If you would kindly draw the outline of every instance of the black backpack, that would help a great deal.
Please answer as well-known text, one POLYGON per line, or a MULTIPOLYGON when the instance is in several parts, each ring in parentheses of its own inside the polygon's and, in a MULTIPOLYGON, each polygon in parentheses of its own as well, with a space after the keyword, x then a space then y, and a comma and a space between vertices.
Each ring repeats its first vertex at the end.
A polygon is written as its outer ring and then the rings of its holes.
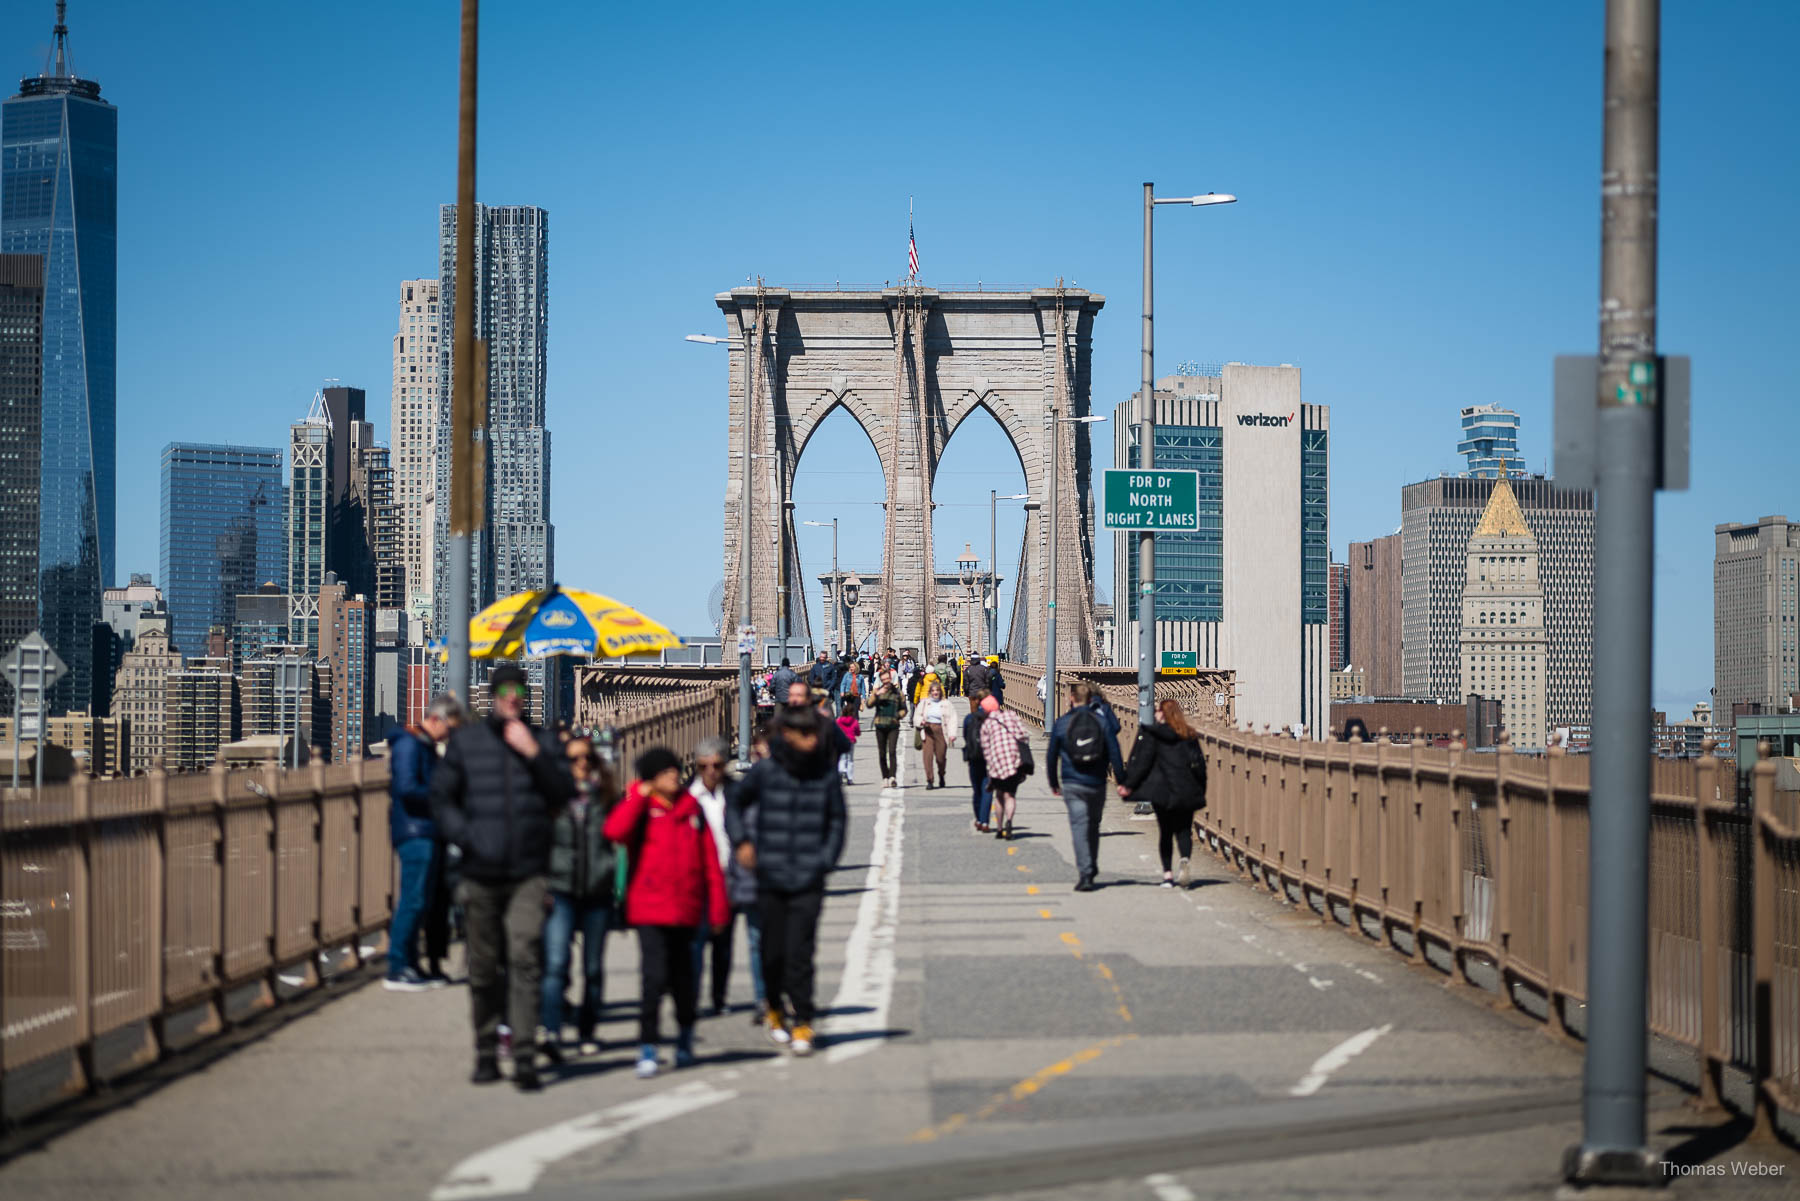
POLYGON ((1074 711, 1067 734, 1068 753, 1072 767, 1084 775, 1104 775, 1108 758, 1106 750, 1105 731, 1099 719, 1092 711, 1084 707, 1074 711))
POLYGON ((1197 801, 1196 809, 1206 808, 1207 769, 1204 752, 1197 739, 1187 739, 1179 743, 1187 774, 1194 784, 1197 801))

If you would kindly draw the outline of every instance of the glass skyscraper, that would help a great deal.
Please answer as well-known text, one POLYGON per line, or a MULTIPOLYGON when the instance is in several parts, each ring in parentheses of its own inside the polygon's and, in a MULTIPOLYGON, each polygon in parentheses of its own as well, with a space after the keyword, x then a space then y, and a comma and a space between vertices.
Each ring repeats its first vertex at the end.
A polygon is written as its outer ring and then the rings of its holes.
POLYGON ((0 104, 0 252, 44 256, 44 289, 40 459, 38 626, 71 670, 51 696, 54 711, 89 707, 93 690, 93 631, 101 616, 101 592, 113 580, 115 535, 116 181, 117 111, 100 97, 100 84, 76 76, 67 54, 67 29, 59 20, 54 32, 53 60, 39 77, 22 79, 19 93, 0 104))
POLYGON ((181 443, 172 443, 163 448, 161 464, 161 527, 159 577, 170 613, 174 643, 186 656, 204 655, 209 627, 235 625, 237 595, 254 593, 264 583, 285 581, 286 555, 283 504, 283 454, 279 449, 181 443))

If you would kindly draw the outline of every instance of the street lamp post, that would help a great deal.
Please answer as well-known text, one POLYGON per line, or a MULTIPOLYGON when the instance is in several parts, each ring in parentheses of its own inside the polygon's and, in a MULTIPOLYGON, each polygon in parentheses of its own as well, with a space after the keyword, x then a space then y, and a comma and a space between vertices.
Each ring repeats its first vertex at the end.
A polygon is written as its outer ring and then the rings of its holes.
MULTIPOLYGON (((756 325, 752 323, 744 327, 745 411, 742 427, 740 508, 739 581, 740 618, 738 754, 740 759, 748 760, 751 737, 751 725, 755 704, 751 681, 753 646, 742 638, 742 632, 750 627, 752 614, 751 597, 751 506, 753 455, 749 417, 752 392, 752 339, 759 334, 756 325)), ((730 338, 692 334, 684 340, 709 345, 730 344, 730 338)))
POLYGON ((843 648, 842 641, 842 587, 838 567, 838 519, 834 517, 829 522, 811 521, 803 521, 804 526, 820 528, 829 527, 832 531, 832 619, 831 626, 834 649, 834 656, 841 656, 843 648))
MULTIPOLYGON (((990 575, 992 582, 992 597, 988 615, 990 646, 989 651, 994 654, 998 653, 997 615, 998 611, 997 569, 997 503, 998 499, 1015 500, 1029 500, 1029 494, 1023 493, 1000 497, 995 490, 990 490, 990 575)), ((1034 507, 1027 504, 1026 509, 1034 507)))
POLYGON ((854 611, 859 599, 862 582, 857 573, 853 572, 843 579, 841 586, 846 622, 846 648, 854 652, 856 644, 854 633, 854 611))
POLYGON ((1064 418, 1057 415, 1056 405, 1052 400, 1048 419, 1051 429, 1049 492, 1048 568, 1047 573, 1048 597, 1046 625, 1045 679, 1046 687, 1046 724, 1055 712, 1057 675, 1057 600, 1059 553, 1059 431, 1062 424, 1092 424, 1106 421, 1103 415, 1064 418))
MULTIPOLYGON (((1196 206, 1235 203, 1235 195, 1215 193, 1189 197, 1155 198, 1152 182, 1143 183, 1142 342, 1142 375, 1138 414, 1140 450, 1139 467, 1147 470, 1154 465, 1153 283, 1153 217, 1156 204, 1185 204, 1196 206)), ((1140 533, 1138 544, 1139 579, 1138 616, 1139 627, 1138 702, 1140 724, 1153 722, 1155 657, 1154 533, 1147 529, 1140 533)))
POLYGON ((966 629, 967 643, 964 649, 965 658, 974 654, 973 628, 974 618, 975 587, 978 580, 979 561, 973 553, 971 545, 966 542, 964 551, 957 561, 959 582, 963 585, 967 599, 966 629))

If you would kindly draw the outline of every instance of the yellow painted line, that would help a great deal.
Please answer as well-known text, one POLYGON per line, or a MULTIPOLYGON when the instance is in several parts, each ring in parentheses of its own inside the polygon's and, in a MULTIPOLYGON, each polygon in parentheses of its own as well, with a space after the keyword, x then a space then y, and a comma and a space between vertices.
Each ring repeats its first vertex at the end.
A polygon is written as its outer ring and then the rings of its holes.
POLYGON ((1078 947, 1081 945, 1078 936, 1071 932, 1066 931, 1061 933, 1060 937, 1062 942, 1072 947, 1078 947))
POLYGON ((1026 889, 1027 895, 1038 895, 1040 891, 1039 886, 1033 885, 1028 885, 1026 889))
POLYGON ((1103 962, 1096 965, 1096 972, 1104 979, 1110 982, 1113 980, 1113 975, 1110 969, 1103 962))
POLYGON ((1032 870, 1028 866, 1022 865, 1017 865, 1016 870, 1022 873, 1028 873, 1032 870))
POLYGON ((928 1142, 953 1133, 969 1123, 985 1120, 1009 1102, 1023 1100, 1035 1094, 1060 1077, 1072 1072, 1076 1067, 1099 1058, 1107 1050, 1137 1038, 1136 1034, 1126 1034, 1090 1045, 1063 1059, 1050 1064, 993 1096, 979 1109, 970 1114, 955 1114, 934 1126, 923 1129, 910 1136, 912 1142, 928 1142))
POLYGON ((1007 849, 1007 853, 1009 856, 1016 855, 1018 850, 1016 847, 1009 846, 1007 849))
POLYGON ((1052 911, 1045 909, 1040 909, 1038 911, 1041 918, 1046 919, 1050 919, 1052 916, 1052 911))

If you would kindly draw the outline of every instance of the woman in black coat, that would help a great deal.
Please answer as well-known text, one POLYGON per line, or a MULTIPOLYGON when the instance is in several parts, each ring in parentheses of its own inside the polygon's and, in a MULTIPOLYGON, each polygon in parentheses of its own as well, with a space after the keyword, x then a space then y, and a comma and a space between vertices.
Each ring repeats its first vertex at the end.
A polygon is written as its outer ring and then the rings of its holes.
POLYGON ((1179 849, 1179 882, 1183 888, 1189 883, 1193 814, 1205 805, 1205 759, 1197 739, 1175 699, 1163 699, 1157 708, 1161 720, 1141 727, 1126 769, 1124 788, 1131 796, 1150 802, 1159 826, 1159 849, 1163 870, 1163 887, 1176 887, 1176 875, 1171 869, 1172 850, 1179 849))

